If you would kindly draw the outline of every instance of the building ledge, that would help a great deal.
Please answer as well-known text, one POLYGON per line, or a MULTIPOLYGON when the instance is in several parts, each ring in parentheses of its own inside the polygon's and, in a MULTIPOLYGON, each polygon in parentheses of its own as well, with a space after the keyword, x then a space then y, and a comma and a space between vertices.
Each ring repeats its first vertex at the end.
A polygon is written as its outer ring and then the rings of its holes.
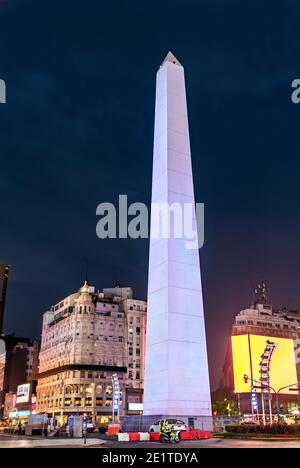
POLYGON ((127 371, 127 367, 123 366, 120 367, 118 366, 96 365, 88 364, 69 364, 62 366, 51 369, 48 370, 40 373, 37 378, 39 379, 39 380, 59 373, 68 371, 85 370, 96 371, 115 372, 119 372, 126 373, 127 371))

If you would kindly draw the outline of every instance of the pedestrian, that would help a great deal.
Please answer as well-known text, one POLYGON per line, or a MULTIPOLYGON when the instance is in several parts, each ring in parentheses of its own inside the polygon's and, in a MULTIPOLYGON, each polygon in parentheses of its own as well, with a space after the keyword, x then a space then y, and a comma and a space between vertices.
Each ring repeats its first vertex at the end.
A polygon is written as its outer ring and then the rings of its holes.
POLYGON ((20 435, 22 431, 22 425, 21 421, 19 421, 18 426, 18 434, 20 435))

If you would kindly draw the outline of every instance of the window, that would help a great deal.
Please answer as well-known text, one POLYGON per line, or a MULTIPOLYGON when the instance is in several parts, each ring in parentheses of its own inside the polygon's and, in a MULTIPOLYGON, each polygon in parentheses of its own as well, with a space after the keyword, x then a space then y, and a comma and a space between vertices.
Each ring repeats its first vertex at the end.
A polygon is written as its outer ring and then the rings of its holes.
POLYGON ((110 398, 106 398, 106 406, 108 407, 112 406, 112 399, 110 398))

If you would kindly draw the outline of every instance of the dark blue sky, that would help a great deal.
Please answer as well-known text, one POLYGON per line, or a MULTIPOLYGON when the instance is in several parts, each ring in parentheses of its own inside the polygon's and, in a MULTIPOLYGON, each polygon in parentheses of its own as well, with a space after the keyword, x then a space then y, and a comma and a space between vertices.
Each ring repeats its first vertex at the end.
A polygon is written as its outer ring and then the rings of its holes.
POLYGON ((213 386, 217 383, 233 317, 240 309, 251 302, 253 285, 264 278, 269 285, 271 299, 275 306, 300 307, 299 203, 300 107, 291 103, 291 80, 300 77, 300 5, 298 1, 284 0, 270 3, 256 0, 182 0, 114 2, 56 0, 49 2, 26 0, 0 0, 0 77, 7 82, 7 104, 0 107, 0 261, 12 264, 11 280, 9 285, 6 330, 35 337, 40 334, 42 313, 52 304, 80 287, 85 275, 85 262, 88 258, 90 282, 101 288, 120 283, 133 286, 137 298, 146 298, 148 242, 144 240, 99 241, 95 234, 97 204, 103 201, 116 201, 119 193, 127 193, 130 201, 150 202, 155 82, 155 73, 168 50, 172 50, 185 67, 196 197, 206 205, 206 240, 201 255, 210 367, 213 386))

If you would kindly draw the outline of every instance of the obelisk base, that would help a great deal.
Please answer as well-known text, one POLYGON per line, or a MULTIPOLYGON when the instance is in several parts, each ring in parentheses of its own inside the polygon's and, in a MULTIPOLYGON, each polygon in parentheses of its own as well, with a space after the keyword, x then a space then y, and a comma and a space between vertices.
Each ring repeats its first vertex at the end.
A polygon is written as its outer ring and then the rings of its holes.
POLYGON ((148 432, 151 425, 162 419, 177 419, 183 421, 187 426, 187 428, 193 427, 195 430, 213 431, 213 416, 197 416, 193 417, 189 416, 163 415, 128 415, 121 417, 121 425, 123 432, 148 432))

